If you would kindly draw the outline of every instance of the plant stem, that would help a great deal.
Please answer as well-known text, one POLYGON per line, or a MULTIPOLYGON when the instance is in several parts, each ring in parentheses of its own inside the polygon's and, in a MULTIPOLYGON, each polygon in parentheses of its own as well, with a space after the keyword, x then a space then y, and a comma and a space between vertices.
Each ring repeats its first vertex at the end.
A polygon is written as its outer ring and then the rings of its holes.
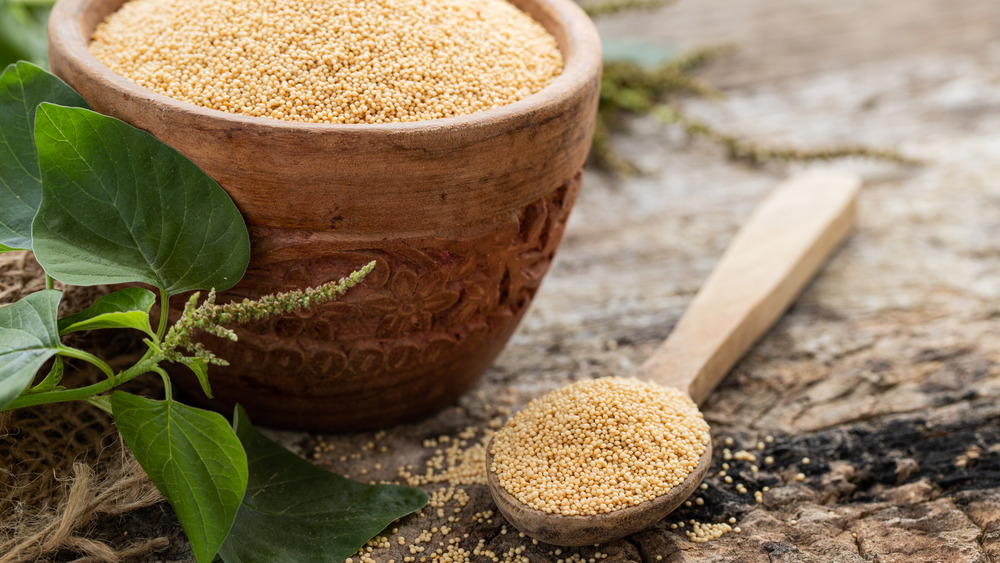
POLYGON ((156 336, 156 342, 158 343, 162 340, 167 328, 167 322, 169 315, 169 296, 165 290, 161 288, 159 291, 160 293, 160 316, 156 336))
POLYGON ((158 365, 151 367, 151 371, 152 371, 160 375, 164 385, 165 400, 169 401, 173 400, 172 391, 172 386, 171 381, 169 376, 163 368, 158 365))
POLYGON ((79 400, 86 400, 94 396, 109 390, 138 376, 151 371, 163 360, 163 356, 159 354, 147 354, 144 358, 134 365, 112 377, 88 386, 72 389, 62 389, 21 396, 2 408, 0 412, 30 406, 79 400))
POLYGON ((45 274, 46 289, 54 289, 54 279, 50 276, 47 274, 45 274))
POLYGON ((616 13, 628 10, 648 10, 667 6, 676 2, 676 0, 609 0, 601 2, 584 4, 583 7, 588 16, 593 17, 616 13))
POLYGON ((11 4, 24 6, 27 7, 37 7, 50 8, 55 2, 55 0, 11 0, 11 4))
POLYGON ((57 354, 64 356, 83 360, 97 367, 108 376, 109 380, 114 384, 116 379, 114 371, 108 364, 96 356, 85 351, 74 348, 64 346, 60 346, 57 354))

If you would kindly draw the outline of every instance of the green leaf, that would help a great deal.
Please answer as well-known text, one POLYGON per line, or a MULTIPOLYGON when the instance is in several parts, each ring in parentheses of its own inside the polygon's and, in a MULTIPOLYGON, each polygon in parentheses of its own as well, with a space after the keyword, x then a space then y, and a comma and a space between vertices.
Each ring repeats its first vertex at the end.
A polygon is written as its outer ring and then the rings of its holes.
POLYGON ((35 134, 43 183, 43 198, 32 227, 34 250, 39 262, 50 276, 69 284, 81 286, 141 281, 164 290, 170 295, 196 289, 229 289, 242 277, 249 259, 249 237, 242 217, 225 190, 181 154, 149 134, 115 119, 82 109, 42 104, 37 111, 35 134))
POLYGON ((208 377, 208 367, 210 363, 206 357, 192 356, 182 356, 171 361, 187 366, 194 374, 207 398, 213 398, 208 377))
POLYGON ((0 244, 13 248, 28 249, 32 247, 30 227, 42 197, 41 178, 38 165, 33 133, 33 125, 37 106, 44 101, 69 106, 87 107, 86 102, 71 88, 55 76, 30 63, 18 62, 7 67, 0 77, 0 244))
POLYGON ((6 246, 7 245, 0 244, 0 253, 16 250, 19 250, 14 248, 6 246))
POLYGON ((205 358, 197 357, 186 357, 183 363, 188 366, 195 375, 203 391, 208 398, 213 398, 208 377, 208 367, 209 363, 205 358))
POLYGON ((100 395, 96 395, 86 399, 86 402, 108 413, 113 415, 113 409, 111 403, 111 399, 109 395, 104 394, 100 395))
POLYGON ((27 390, 23 393, 37 393, 51 390, 60 387, 59 384, 64 374, 64 364, 62 358, 57 355, 49 372, 41 382, 27 390))
POLYGON ((191 545, 196 562, 211 562, 229 532, 246 489, 248 476, 247 457, 238 439, 224 417, 216 413, 189 407, 171 400, 155 401, 116 390, 111 400, 114 417, 123 438, 146 473, 171 503, 191 545))
POLYGON ((60 336, 77 331, 110 328, 132 328, 142 331, 155 338, 155 334, 150 326, 149 313, 156 300, 155 294, 146 289, 134 287, 117 291, 100 298, 89 307, 81 312, 60 319, 58 324, 60 336))
POLYGON ((237 406, 233 424, 250 460, 250 481, 237 518, 220 554, 226 563, 293 561, 298 563, 340 561, 350 556, 393 521, 424 506, 429 498, 424 490, 394 485, 366 485, 323 470, 298 457, 262 435, 253 428, 242 408, 237 406))
POLYGON ((49 9, 53 2, 20 2, 16 0, 1 0, 0 5, 0 67, 21 59, 26 59, 40 65, 47 65, 47 44, 46 27, 49 9))
POLYGON ((0 307, 0 409, 11 402, 32 382, 35 375, 47 360, 56 354, 60 346, 60 342, 57 327, 57 311, 62 292, 55 290, 43 290, 31 294, 12 304, 0 307))

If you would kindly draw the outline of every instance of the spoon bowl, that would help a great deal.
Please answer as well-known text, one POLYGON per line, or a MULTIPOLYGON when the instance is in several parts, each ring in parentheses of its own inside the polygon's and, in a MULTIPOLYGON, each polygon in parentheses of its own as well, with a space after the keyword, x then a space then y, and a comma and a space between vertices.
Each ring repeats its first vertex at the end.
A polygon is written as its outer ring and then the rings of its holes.
MULTIPOLYGON (((712 457, 712 448, 709 443, 695 468, 682 483, 675 487, 668 493, 627 508, 591 516, 551 514, 531 507, 517 499, 503 488, 494 472, 488 470, 488 486, 500 512, 521 531, 534 539, 555 545, 570 546, 580 546, 604 543, 648 528, 665 517, 688 498, 698 487, 707 473, 712 457)), ((492 466, 492 455, 488 450, 486 463, 488 468, 492 466)))
MULTIPOLYGON (((812 171, 796 176, 775 190, 746 221, 665 342, 653 354, 638 370, 637 378, 681 391, 700 406, 720 381, 755 342, 774 324, 852 228, 860 182, 855 176, 832 171, 812 171)), ((594 515, 566 515, 534 509, 508 493, 493 469, 492 440, 486 461, 489 488, 500 511, 517 528, 533 538, 555 545, 574 546, 596 544, 620 538, 651 526, 684 502, 703 480, 711 463, 712 449, 709 443, 696 466, 680 484, 657 498, 626 508, 594 515)))

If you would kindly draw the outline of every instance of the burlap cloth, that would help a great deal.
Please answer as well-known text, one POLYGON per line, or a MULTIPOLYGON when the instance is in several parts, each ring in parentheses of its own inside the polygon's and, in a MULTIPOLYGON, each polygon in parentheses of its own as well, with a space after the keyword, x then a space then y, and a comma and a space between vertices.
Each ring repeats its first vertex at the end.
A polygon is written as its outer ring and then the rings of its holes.
MULTIPOLYGON (((92 532, 95 520, 103 516, 123 513, 163 501, 162 497, 122 444, 110 415, 82 402, 72 402, 0 413, 0 563, 28 561, 114 561, 151 552, 167 545, 167 538, 117 538, 113 541, 99 541, 92 532)), ((10 304, 29 293, 44 288, 44 277, 41 269, 28 252, 0 253, 0 305, 10 304)), ((96 354, 112 364, 126 365, 137 349, 137 341, 123 331, 100 331, 67 339, 68 343, 96 354)), ((65 314, 83 309, 108 290, 102 287, 88 288, 66 287, 60 312, 65 314)), ((67 363, 65 385, 77 386, 100 375, 78 363, 67 363)), ((148 382, 139 385, 156 385, 148 382)))

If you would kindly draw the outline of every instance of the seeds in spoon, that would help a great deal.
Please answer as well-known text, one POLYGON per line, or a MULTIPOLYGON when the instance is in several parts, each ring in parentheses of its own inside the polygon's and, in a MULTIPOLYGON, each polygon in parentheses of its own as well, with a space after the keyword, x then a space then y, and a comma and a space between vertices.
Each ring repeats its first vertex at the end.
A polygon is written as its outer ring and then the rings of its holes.
POLYGON ((495 434, 491 449, 493 460, 491 467, 502 487, 524 504, 551 514, 576 515, 597 515, 633 506, 665 494, 678 485, 695 469, 710 440, 709 428, 696 405, 683 393, 632 378, 604 378, 578 382, 532 401, 495 434))

